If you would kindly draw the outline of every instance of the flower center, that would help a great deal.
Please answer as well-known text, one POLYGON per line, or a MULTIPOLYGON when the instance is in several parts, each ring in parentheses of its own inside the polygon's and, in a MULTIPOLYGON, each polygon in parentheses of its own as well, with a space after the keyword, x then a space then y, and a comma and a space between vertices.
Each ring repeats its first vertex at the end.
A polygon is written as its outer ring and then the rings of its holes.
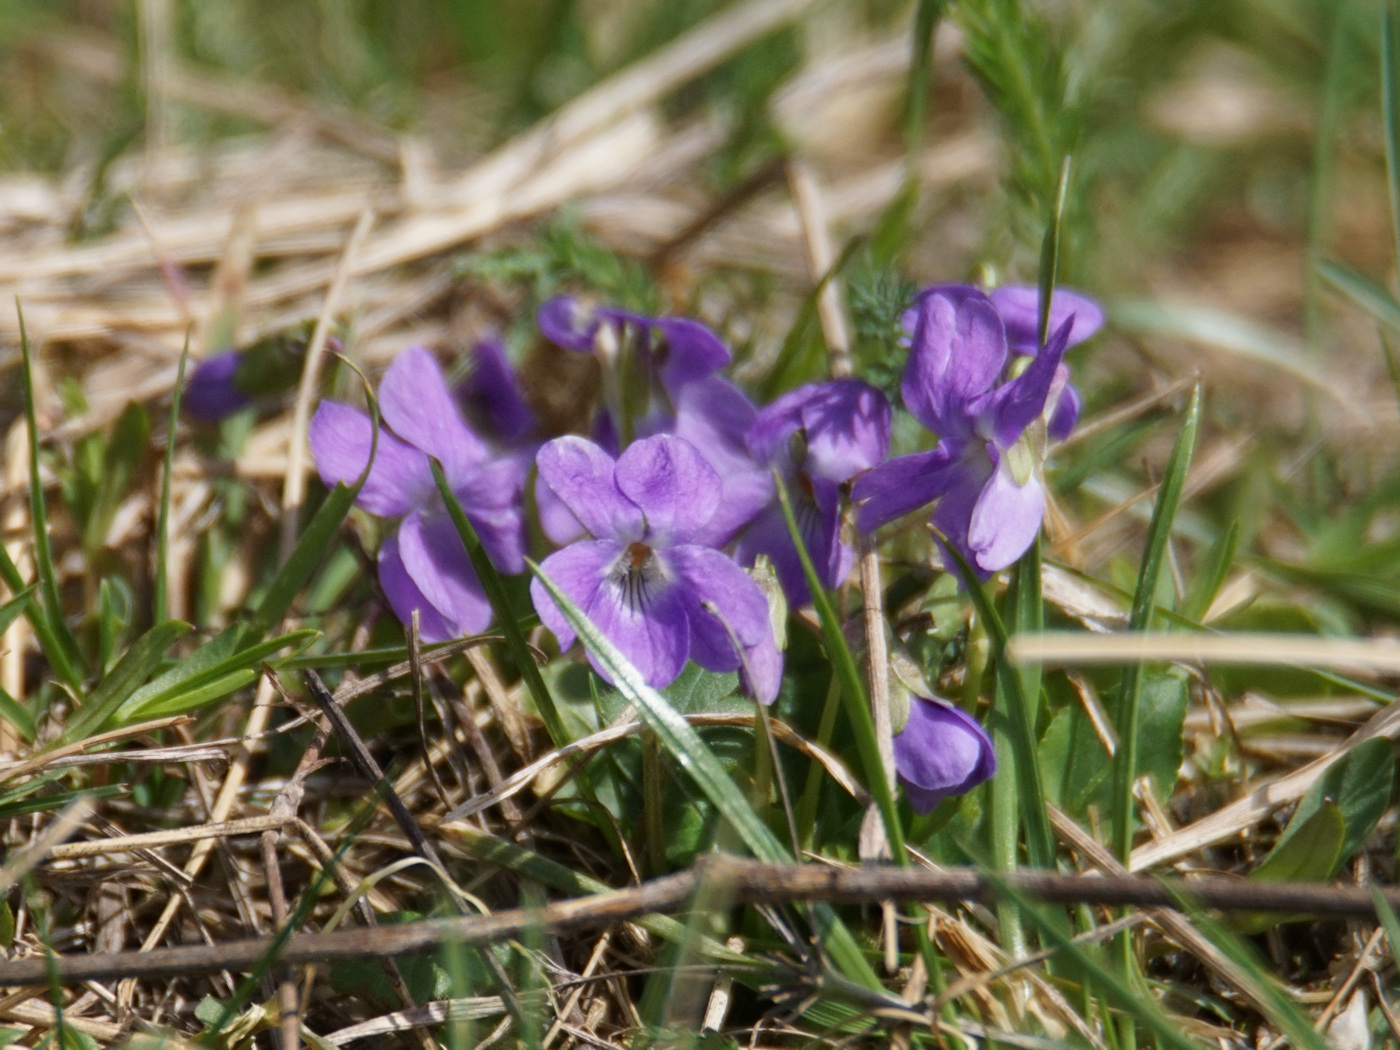
POLYGON ((615 564, 611 574, 613 582, 619 587, 623 603, 634 613, 644 610, 658 589, 666 584, 666 571, 660 560, 656 558, 651 547, 641 542, 633 542, 627 546, 615 564))

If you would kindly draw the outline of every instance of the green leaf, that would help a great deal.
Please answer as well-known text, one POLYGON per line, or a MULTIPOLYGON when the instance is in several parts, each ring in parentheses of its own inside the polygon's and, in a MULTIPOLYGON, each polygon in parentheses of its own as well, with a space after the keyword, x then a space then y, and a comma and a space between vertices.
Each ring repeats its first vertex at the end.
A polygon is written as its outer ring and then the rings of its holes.
POLYGON ((1396 768, 1393 746, 1389 740, 1376 738, 1361 743, 1332 765, 1315 781, 1301 800, 1274 852, 1286 847, 1293 835, 1325 809, 1335 808, 1344 825, 1345 834, 1340 844, 1335 864, 1322 878, 1330 878, 1372 832, 1388 806, 1394 784, 1396 768))
MULTIPOLYGON (((530 566, 559 610, 613 680, 619 691, 634 703, 663 746, 700 789, 758 859, 771 862, 791 862, 791 856, 751 806, 744 792, 733 782, 718 759, 693 728, 656 690, 646 683, 639 672, 538 565, 530 566)), ((825 946, 847 977, 873 990, 882 987, 850 932, 827 905, 813 908, 821 926, 825 946)))
POLYGON ((1320 882, 1330 878, 1340 861, 1346 836, 1347 825, 1339 807, 1330 800, 1324 800, 1323 804, 1300 822, 1296 813, 1285 834, 1260 864, 1248 875, 1251 879, 1263 882, 1320 882))
MULTIPOLYGON (((1201 410, 1201 391, 1198 385, 1194 391, 1171 454, 1153 510, 1129 620, 1129 630, 1142 631, 1150 629, 1156 606, 1156 594, 1171 535, 1171 527, 1178 508, 1195 445, 1201 410)), ((1134 810, 1132 791, 1138 770, 1140 706, 1144 675, 1139 663, 1125 670, 1116 708, 1116 726, 1119 745, 1114 764, 1114 849, 1125 864, 1131 851, 1134 810)))
POLYGON ((7 952, 13 948, 16 929, 15 917, 6 897, 0 897, 0 948, 7 952))
POLYGON ((168 621, 151 629, 133 644, 69 720, 59 741, 63 743, 71 743, 99 731, 157 668, 171 645, 190 630, 190 625, 179 621, 168 621))
POLYGON ((320 636, 316 630, 306 629, 288 633, 236 652, 232 651, 239 627, 232 626, 167 671, 131 694, 117 711, 117 722, 125 724, 192 710, 213 699, 226 695, 252 682, 256 677, 260 665, 282 649, 291 648, 294 655, 301 652, 320 636))

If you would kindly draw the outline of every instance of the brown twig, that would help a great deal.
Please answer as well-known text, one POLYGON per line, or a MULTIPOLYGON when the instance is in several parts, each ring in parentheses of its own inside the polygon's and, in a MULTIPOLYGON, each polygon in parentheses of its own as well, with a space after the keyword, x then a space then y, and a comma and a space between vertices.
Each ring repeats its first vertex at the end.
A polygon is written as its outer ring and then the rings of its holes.
MULTIPOLYGON (((768 864, 717 853, 682 872, 628 888, 531 908, 384 927, 295 935, 288 942, 282 958, 293 964, 428 952, 447 942, 470 948, 499 942, 544 928, 560 934, 598 927, 680 907, 706 882, 727 884, 734 903, 773 904, 805 900, 857 903, 885 900, 998 901, 998 883, 1015 893, 1051 903, 1172 908, 1180 895, 1221 911, 1260 911, 1374 918, 1374 905, 1368 888, 1353 885, 1261 883, 1223 877, 1161 880, 1138 876, 1079 876, 1040 872, 1011 873, 996 878, 972 869, 931 870, 882 866, 842 868, 814 865, 768 864)), ((0 987, 43 984, 51 973, 66 982, 124 977, 146 978, 250 967, 266 954, 270 942, 258 938, 221 944, 84 956, 57 956, 0 963, 0 987)), ((1400 890, 1385 890, 1387 901, 1400 908, 1400 890)))

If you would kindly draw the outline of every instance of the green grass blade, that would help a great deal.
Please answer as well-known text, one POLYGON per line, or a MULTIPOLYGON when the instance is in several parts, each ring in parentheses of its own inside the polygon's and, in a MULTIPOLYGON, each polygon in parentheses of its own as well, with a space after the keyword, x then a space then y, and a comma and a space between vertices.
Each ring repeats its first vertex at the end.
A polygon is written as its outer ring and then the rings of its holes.
MULTIPOLYGON (((960 552, 945 543, 942 548, 950 554, 962 582, 986 628, 991 649, 990 658, 998 668, 998 681, 1005 691, 1006 717, 1015 764, 1014 779, 1023 799, 1033 801, 1021 807, 1026 834, 1029 859, 1034 868, 1051 868, 1054 861, 1054 841, 1045 804, 1030 702, 1025 693, 1025 679, 1005 657, 1009 631, 982 587, 976 573, 960 552)), ((1039 578, 1039 563, 1037 559, 1036 574, 1039 578)))
POLYGON ((190 625, 179 621, 168 621, 152 628, 134 643, 70 718, 60 739, 61 743, 71 743, 101 729, 159 665, 170 646, 190 630, 190 625))
POLYGON ((61 681, 76 693, 80 693, 83 684, 72 665, 64 660, 59 639, 54 627, 37 591, 38 584, 27 584, 6 550, 0 544, 0 578, 15 595, 29 594, 30 598, 25 607, 26 618, 34 632, 40 648, 46 654, 57 654, 57 658, 51 660, 54 671, 61 681))
POLYGON ((1062 242, 1062 229, 1071 173, 1071 157, 1067 155, 1062 160, 1056 194, 1051 215, 1042 244, 1038 280, 1038 296, 1037 341, 1039 346, 1045 346, 1049 335, 1049 323, 1053 293, 1058 280, 1062 242))
POLYGON ((173 390, 163 462, 156 536, 157 541, 153 601, 153 620, 159 624, 168 618, 168 585, 169 527, 177 428, 190 346, 190 331, 187 330, 173 390))
POLYGON ((0 687, 0 720, 7 722, 19 732, 26 742, 32 743, 36 736, 37 727, 33 715, 11 695, 0 687))
POLYGON ((1387 0, 1383 13, 1381 51, 1382 101, 1387 173, 1396 251, 1396 259, 1400 262, 1400 1, 1387 0))
POLYGON ((777 493, 790 536, 799 555, 808 587, 821 624, 824 642, 840 687, 845 710, 855 736, 867 787, 880 810, 893 860, 898 864, 908 864, 903 831, 881 756, 866 688, 841 628, 841 622, 816 571, 796 521, 790 498, 783 480, 775 474, 777 493))
POLYGON ((1209 610, 1233 565, 1237 550, 1240 525, 1237 518, 1228 527, 1207 552, 1202 566, 1188 591, 1182 607, 1182 615, 1193 621, 1201 621, 1209 610))
POLYGON ((1326 281, 1379 321, 1395 330, 1400 332, 1400 302, 1385 288, 1346 266, 1329 260, 1322 260, 1317 265, 1317 270, 1326 281))
MULTIPOLYGON (((1197 386, 1188 405, 1181 428, 1177 436, 1153 510, 1129 620, 1129 630, 1147 631, 1152 624, 1157 586, 1166 556, 1173 521, 1177 512, 1195 445, 1201 415, 1201 389, 1197 386)), ((1115 852, 1125 864, 1131 852, 1134 809, 1132 791, 1137 768, 1139 704, 1142 681, 1142 665, 1134 664, 1125 669, 1116 710, 1117 751, 1114 764, 1114 819, 1113 836, 1115 852)))
POLYGON ((1196 928, 1235 965, 1236 976, 1248 982, 1245 992, 1263 1008, 1268 1021, 1280 1034, 1285 1044, 1303 1050, 1329 1050, 1329 1043, 1323 1035, 1314 1030, 1312 1020, 1283 988, 1248 942, 1215 919, 1187 895, 1174 890, 1177 909, 1185 914, 1196 928))
POLYGON ((297 541, 291 553, 266 590, 255 611, 239 632, 237 646, 241 647, 261 639, 282 619, 327 552, 341 524, 349 513, 364 479, 363 475, 352 488, 338 482, 297 541))
POLYGON ((998 895, 1016 905, 1023 914, 1038 926, 1047 943, 1054 946, 1062 957, 1068 960, 1081 971, 1083 979, 1105 992, 1116 1008, 1137 1020, 1157 1038, 1161 1045, 1179 1050, 1203 1050, 1204 1045, 1187 1037, 1150 996, 1144 996, 1119 975, 1110 970, 1092 953, 1052 922, 1026 897, 1013 889, 989 869, 983 874, 996 888, 998 895))
POLYGON ((76 639, 63 616, 57 577, 48 533, 46 505, 40 474, 38 422, 33 383, 33 361, 22 311, 16 298, 22 356, 21 377, 29 447, 29 499, 33 538, 34 560, 52 648, 45 647, 44 651, 58 677, 73 689, 80 691, 85 673, 84 662, 76 639))
MULTIPOLYGON (((790 854, 750 805, 747 796, 730 777, 719 760, 695 730, 660 693, 647 684, 636 669, 538 565, 531 563, 531 568, 570 625, 611 676, 619 692, 638 709, 667 751, 700 789, 758 859, 771 862, 791 862, 790 854)), ((823 944, 848 978, 873 990, 882 987, 852 935, 829 906, 814 906, 823 944)))
POLYGON ((484 549, 479 538, 447 481, 438 462, 432 461, 432 470, 439 491, 495 614, 496 621, 529 692, 555 746, 563 747, 572 739, 553 698, 542 678, 499 574, 484 549))
POLYGON ((12 598, 0 606, 0 635, 20 616, 24 613, 35 593, 37 585, 32 585, 21 590, 12 598))
POLYGON ((117 710, 117 721, 124 724, 190 711, 253 682, 264 660, 280 666, 281 662, 270 659, 280 650, 290 647, 296 655, 321 636, 313 628, 291 632, 240 650, 234 648, 238 627, 231 627, 149 683, 133 692, 117 710))
POLYGON ((1386 932, 1386 937, 1392 957, 1400 967, 1400 921, 1391 905, 1382 892, 1379 885, 1372 883, 1369 888, 1374 901, 1377 913, 1386 932))

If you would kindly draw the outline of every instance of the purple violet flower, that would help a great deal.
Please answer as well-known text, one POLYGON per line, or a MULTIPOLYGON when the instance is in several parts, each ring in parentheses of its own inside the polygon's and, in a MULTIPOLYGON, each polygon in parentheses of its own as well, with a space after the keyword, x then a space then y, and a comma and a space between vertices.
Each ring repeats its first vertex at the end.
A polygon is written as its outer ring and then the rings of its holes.
POLYGON ((1077 415, 1077 396, 1065 407, 1068 372, 1061 360, 1076 326, 1075 314, 1068 315, 1020 374, 1006 375, 1011 354, 1006 324, 991 297, 969 286, 953 285, 925 289, 916 302, 912 347, 901 389, 908 410, 941 439, 934 450, 896 458, 858 479, 851 496, 859 505, 858 526, 867 532, 937 499, 931 523, 981 574, 988 575, 1015 562, 1036 539, 1043 516, 1046 496, 1041 478, 1047 439, 1065 436, 1077 415))
POLYGON ((908 722, 893 742, 897 775, 915 811, 922 814, 932 811, 944 797, 964 793, 992 776, 995 770, 995 753, 988 735, 976 720, 954 705, 911 695, 908 722))
POLYGON ((492 337, 478 341, 471 350, 471 370, 457 392, 468 418, 477 430, 491 438, 495 445, 502 450, 529 447, 533 456, 538 422, 528 404, 500 339, 492 337))
MULTIPOLYGON (((720 478, 693 444, 672 435, 657 435, 633 443, 616 460, 595 443, 574 435, 558 438, 541 447, 537 460, 540 475, 594 538, 580 540, 543 560, 542 569, 628 658, 649 684, 661 688, 673 681, 690 658, 709 671, 740 671, 751 694, 766 704, 776 698, 781 678, 781 665, 763 592, 736 563, 701 540, 720 503, 720 478)), ((532 598, 541 620, 567 649, 576 635, 538 580, 531 582, 532 598)))
MULTIPOLYGON (((382 379, 379 394, 383 422, 373 467, 356 501, 360 507, 381 517, 402 518, 398 530, 383 541, 379 554, 379 579, 396 614, 407 624, 415 608, 419 611, 421 635, 426 642, 442 641, 485 630, 493 613, 434 483, 428 457, 435 457, 495 566, 505 573, 523 572, 525 543, 522 495, 527 466, 515 457, 493 457, 484 442, 463 422, 434 356, 423 347, 409 347, 397 357, 382 379)), ((322 401, 309 425, 308 437, 321 479, 328 485, 356 480, 370 457, 373 423, 363 412, 341 404, 322 401)))
POLYGON ((591 310, 571 297, 560 296, 541 304, 537 317, 540 330, 549 340, 566 349, 600 354, 605 357, 620 350, 629 333, 635 337, 639 363, 649 379, 673 393, 687 383, 709 376, 730 363, 731 353, 708 327, 693 319, 681 317, 650 317, 615 308, 601 307, 591 310))
POLYGON ((236 376, 244 358, 242 351, 228 350, 213 355, 199 362, 187 380, 182 396, 182 407, 193 417, 203 422, 217 422, 252 403, 253 398, 236 386, 236 376))
MULTIPOLYGON (((837 587, 849 573, 856 555, 852 547, 841 539, 842 484, 885 460, 888 450, 891 415, 887 399, 876 389, 856 379, 840 379, 794 389, 760 411, 746 433, 747 448, 758 463, 777 470, 787 488, 802 537, 824 586, 837 587)), ((760 553, 770 556, 789 603, 800 606, 810 600, 806 579, 780 505, 774 497, 739 540, 736 555, 741 564, 752 565, 760 553)))

